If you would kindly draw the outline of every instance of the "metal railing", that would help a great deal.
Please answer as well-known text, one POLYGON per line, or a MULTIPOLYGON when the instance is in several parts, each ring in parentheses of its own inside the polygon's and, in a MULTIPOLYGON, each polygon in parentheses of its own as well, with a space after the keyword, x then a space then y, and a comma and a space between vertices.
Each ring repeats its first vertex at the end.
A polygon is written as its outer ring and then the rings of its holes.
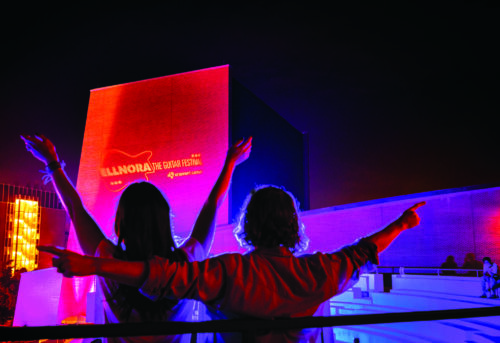
POLYGON ((437 267, 413 267, 391 266, 376 266, 376 270, 372 273, 379 274, 384 273, 405 275, 406 274, 412 274, 435 275, 441 275, 468 276, 473 276, 477 277, 481 276, 483 270, 475 269, 454 268, 454 269, 445 268, 437 267))
MULTIPOLYGON (((83 324, 31 327, 0 327, 0 342, 25 341, 48 339, 60 339, 106 337, 124 337, 139 336, 172 335, 208 332, 212 333, 221 332, 253 332, 259 330, 289 330, 309 328, 332 327, 356 325, 425 321, 443 320, 478 317, 500 316, 500 306, 463 309, 367 314, 359 315, 338 315, 330 317, 308 317, 288 319, 243 319, 217 320, 201 322, 163 322, 108 324, 83 324)), ((420 267, 378 266, 374 272, 376 274, 386 273, 403 275, 407 274, 442 275, 442 271, 452 271, 457 272, 456 276, 465 276, 464 273, 474 272, 477 277, 483 270, 469 269, 446 269, 435 267, 420 267)))
POLYGON ((89 324, 35 327, 0 327, 0 342, 48 339, 91 338, 98 337, 120 337, 166 335, 174 335, 190 333, 211 332, 254 332, 258 330, 291 330, 308 328, 331 327, 391 323, 427 321, 444 320, 481 317, 500 316, 500 306, 463 309, 385 313, 354 315, 345 315, 329 317, 308 317, 288 319, 273 319, 269 320, 249 319, 218 320, 201 322, 164 322, 142 323, 104 324, 89 324))

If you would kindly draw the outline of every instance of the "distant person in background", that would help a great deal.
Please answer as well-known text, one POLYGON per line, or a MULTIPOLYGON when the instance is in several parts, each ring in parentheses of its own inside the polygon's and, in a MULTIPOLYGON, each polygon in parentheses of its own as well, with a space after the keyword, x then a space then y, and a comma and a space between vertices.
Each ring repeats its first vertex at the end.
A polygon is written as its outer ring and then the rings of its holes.
MULTIPOLYGON (((442 263, 440 268, 443 269, 457 269, 458 267, 457 262, 456 264, 454 256, 450 255, 449 255, 446 260, 446 261, 442 263)), ((441 272, 441 275, 456 275, 456 272, 454 271, 449 270, 445 270, 441 272)))
POLYGON ((492 262, 491 257, 483 257, 483 266, 482 289, 483 293, 480 298, 485 298, 487 297, 497 299, 495 298, 499 298, 498 293, 498 289, 500 286, 500 282, 498 272, 498 267, 496 263, 492 262))
MULTIPOLYGON (((463 266, 461 267, 464 269, 468 269, 481 270, 483 269, 483 265, 480 261, 476 260, 475 255, 474 253, 467 253, 465 257, 463 266)), ((465 273, 465 276, 478 276, 478 273, 475 271, 470 271, 465 273)))

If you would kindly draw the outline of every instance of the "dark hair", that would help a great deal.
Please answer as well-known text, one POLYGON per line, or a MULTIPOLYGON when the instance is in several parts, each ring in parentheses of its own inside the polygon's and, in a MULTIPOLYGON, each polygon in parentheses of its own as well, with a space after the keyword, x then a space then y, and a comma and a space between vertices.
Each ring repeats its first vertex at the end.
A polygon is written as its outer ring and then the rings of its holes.
POLYGON ((298 252, 307 249, 308 240, 304 233, 304 229, 299 217, 297 202, 293 195, 280 187, 268 185, 261 186, 252 191, 244 203, 240 216, 238 225, 235 231, 235 236, 241 244, 256 247, 266 247, 270 248, 282 246, 289 248, 294 252, 298 252))
MULTIPOLYGON (((117 248, 114 257, 129 261, 145 261, 156 255, 175 261, 186 261, 187 257, 182 250, 177 249, 172 235, 170 207, 166 199, 159 189, 150 183, 146 182, 140 182, 129 185, 121 195, 118 205, 115 221, 115 232, 118 237, 117 248)), ((151 313, 152 319, 174 306, 178 301, 166 300, 154 302, 141 295, 137 288, 120 284, 114 295, 114 299, 121 308, 123 317, 128 318, 132 309, 136 309, 142 313, 151 313)))
POLYGON ((122 194, 119 201, 115 221, 115 232, 118 237, 118 243, 119 253, 122 259, 135 261, 148 259, 155 255, 163 257, 168 257, 175 248, 175 244, 172 236, 170 218, 170 207, 167 201, 159 189, 150 183, 146 182, 134 183, 127 187, 122 194), (121 249, 122 242, 126 246, 126 250, 121 249))
POLYGON ((482 259, 483 263, 486 261, 488 261, 491 265, 492 263, 492 261, 490 257, 485 257, 482 259))
POLYGON ((465 261, 474 261, 475 259, 475 254, 473 253, 467 253, 465 256, 464 262, 465 261))

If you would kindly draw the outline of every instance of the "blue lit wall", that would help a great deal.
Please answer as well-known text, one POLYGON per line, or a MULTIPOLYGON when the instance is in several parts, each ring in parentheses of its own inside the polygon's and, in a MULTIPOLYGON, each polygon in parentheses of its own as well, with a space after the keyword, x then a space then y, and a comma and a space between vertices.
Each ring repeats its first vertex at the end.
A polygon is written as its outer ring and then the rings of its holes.
MULTIPOLYGON (((310 240, 309 251, 332 251, 382 228, 394 220, 407 208, 420 200, 428 203, 417 211, 421 217, 421 224, 416 228, 403 232, 391 246, 380 255, 380 263, 384 266, 427 266, 431 267, 440 266, 448 255, 453 255, 458 265, 462 266, 466 253, 474 253, 477 259, 481 260, 484 256, 489 256, 495 261, 500 262, 500 187, 498 185, 487 187, 474 187, 428 192, 364 202, 302 212, 302 219, 306 227, 306 232, 310 240)), ((236 240, 232 236, 232 225, 218 228, 212 252, 216 253, 239 250, 236 240)))

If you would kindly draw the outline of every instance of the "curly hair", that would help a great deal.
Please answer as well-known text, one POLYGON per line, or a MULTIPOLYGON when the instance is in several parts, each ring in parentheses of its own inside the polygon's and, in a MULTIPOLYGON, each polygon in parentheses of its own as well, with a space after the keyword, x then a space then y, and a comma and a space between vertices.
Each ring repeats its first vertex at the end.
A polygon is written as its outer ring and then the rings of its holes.
POLYGON ((240 216, 238 225, 234 233, 240 244, 255 247, 265 247, 270 248, 282 246, 289 248, 294 252, 298 252, 307 249, 308 240, 304 233, 304 229, 299 217, 298 208, 298 204, 294 196, 283 188, 269 185, 265 185, 254 189, 247 198, 243 206, 240 216))

